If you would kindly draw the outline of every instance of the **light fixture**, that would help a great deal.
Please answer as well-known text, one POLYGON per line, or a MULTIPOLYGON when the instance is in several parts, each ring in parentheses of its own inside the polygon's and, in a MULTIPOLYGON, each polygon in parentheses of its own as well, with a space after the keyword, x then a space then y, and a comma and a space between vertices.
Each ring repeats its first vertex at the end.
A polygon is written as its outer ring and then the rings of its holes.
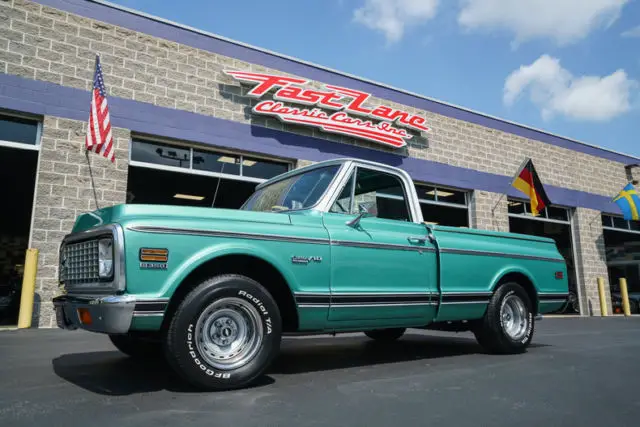
POLYGON ((237 158, 226 156, 220 156, 217 161, 220 162, 236 164, 237 158))
POLYGON ((252 166, 256 164, 256 161, 248 160, 243 160, 243 166, 251 167, 252 166))
POLYGON ((206 197, 202 196, 190 195, 178 193, 173 196, 173 197, 179 199, 195 200, 200 201, 204 199, 206 197))
POLYGON ((454 193, 441 190, 442 189, 438 189, 438 193, 437 191, 438 197, 448 197, 454 195, 454 193))

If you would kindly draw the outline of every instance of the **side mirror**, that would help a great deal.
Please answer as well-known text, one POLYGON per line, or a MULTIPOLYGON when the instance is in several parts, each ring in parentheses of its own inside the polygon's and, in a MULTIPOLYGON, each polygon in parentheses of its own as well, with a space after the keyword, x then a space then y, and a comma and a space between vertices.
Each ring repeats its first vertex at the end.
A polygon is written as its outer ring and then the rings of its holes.
POLYGON ((375 202, 366 202, 358 204, 358 208, 359 212, 357 216, 353 219, 345 223, 347 225, 354 228, 358 226, 362 218, 373 216, 375 215, 375 202))

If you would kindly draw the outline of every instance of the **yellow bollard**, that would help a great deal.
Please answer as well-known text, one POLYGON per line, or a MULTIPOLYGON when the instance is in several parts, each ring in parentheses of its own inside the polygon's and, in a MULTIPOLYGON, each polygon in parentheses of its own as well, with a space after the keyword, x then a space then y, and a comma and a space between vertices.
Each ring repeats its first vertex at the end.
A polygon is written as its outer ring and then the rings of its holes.
POLYGON ((604 280, 601 276, 597 278, 598 288, 599 298, 600 302, 600 306, 601 316, 604 317, 608 316, 606 301, 605 299, 604 280))
POLYGON ((623 311, 625 316, 630 316, 631 314, 630 309, 630 305, 628 293, 627 284, 626 278, 620 278, 619 281, 620 288, 621 292, 623 311))
POLYGON ((38 249, 33 249, 31 248, 27 250, 26 255, 22 285, 20 306, 18 324, 18 328, 30 328, 32 323, 33 308, 35 292, 35 286, 38 258, 38 249))

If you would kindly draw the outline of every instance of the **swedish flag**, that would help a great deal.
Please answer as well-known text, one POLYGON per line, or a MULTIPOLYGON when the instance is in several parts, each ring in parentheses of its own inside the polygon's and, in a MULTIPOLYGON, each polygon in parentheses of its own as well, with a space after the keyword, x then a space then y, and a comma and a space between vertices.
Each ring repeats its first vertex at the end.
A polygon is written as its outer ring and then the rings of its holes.
POLYGON ((618 206, 622 212, 625 220, 636 220, 640 219, 639 213, 640 209, 640 198, 632 183, 628 183, 613 200, 618 206))

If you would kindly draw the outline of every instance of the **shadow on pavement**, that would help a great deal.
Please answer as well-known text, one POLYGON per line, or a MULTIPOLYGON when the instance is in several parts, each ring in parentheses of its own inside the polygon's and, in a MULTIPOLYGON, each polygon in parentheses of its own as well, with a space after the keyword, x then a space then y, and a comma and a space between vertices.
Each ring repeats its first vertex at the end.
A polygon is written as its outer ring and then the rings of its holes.
POLYGON ((362 337, 339 337, 318 339, 290 340, 283 343, 281 354, 274 363, 268 373, 281 374, 292 374, 385 364, 468 355, 482 352, 475 339, 452 337, 439 337, 407 334, 397 341, 386 343, 378 342, 362 337))
MULTIPOLYGON (((297 374, 403 362, 477 354, 484 354, 474 338, 415 335, 407 334, 398 341, 387 343, 376 342, 364 337, 330 337, 295 339, 285 338, 282 345, 281 352, 265 375, 258 380, 251 388, 266 386, 276 381, 267 374, 297 374)), ((191 387, 175 374, 171 368, 163 359, 138 361, 130 358, 117 351, 104 351, 68 354, 53 359, 53 369, 57 375, 67 381, 92 392, 103 395, 118 396, 165 390, 182 393, 199 393, 197 389, 191 387)), ((545 345, 533 344, 529 348, 543 347, 545 345)))
MULTIPOLYGON (((118 351, 103 351, 101 352, 92 352, 68 354, 53 359, 52 363, 55 374, 67 381, 94 393, 111 396, 123 396, 165 390, 181 393, 198 393, 202 391, 192 387, 175 374, 169 365, 162 359, 137 361, 124 355, 118 351)), ((252 388, 271 384, 275 381, 267 376, 263 376, 252 388)))

